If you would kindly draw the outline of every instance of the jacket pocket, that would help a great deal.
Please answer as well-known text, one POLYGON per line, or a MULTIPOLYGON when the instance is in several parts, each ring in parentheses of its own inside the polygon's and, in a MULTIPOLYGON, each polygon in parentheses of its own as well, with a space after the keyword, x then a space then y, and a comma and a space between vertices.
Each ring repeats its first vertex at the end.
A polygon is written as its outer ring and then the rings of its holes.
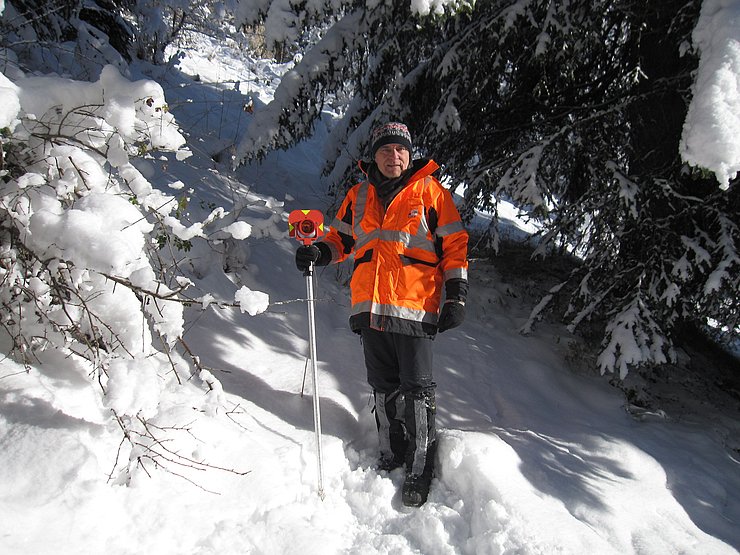
POLYGON ((435 311, 438 303, 441 274, 438 267, 438 260, 426 260, 405 254, 399 254, 401 265, 398 277, 396 293, 399 298, 412 303, 414 308, 435 311))
POLYGON ((438 261, 425 260, 403 254, 399 255, 401 262, 402 266, 408 266, 414 264, 421 264, 426 266, 435 267, 438 265, 438 261))

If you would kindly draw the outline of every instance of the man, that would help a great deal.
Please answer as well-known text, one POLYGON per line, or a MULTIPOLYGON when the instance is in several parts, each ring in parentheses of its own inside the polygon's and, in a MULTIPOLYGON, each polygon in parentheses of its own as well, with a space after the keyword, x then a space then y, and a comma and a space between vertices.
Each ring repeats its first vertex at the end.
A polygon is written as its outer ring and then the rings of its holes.
POLYGON ((296 266, 304 272, 312 261, 318 266, 341 262, 354 254, 354 268, 351 280, 351 330, 361 334, 368 381, 373 390, 380 447, 379 469, 389 471, 406 464, 406 475, 402 495, 404 504, 418 507, 426 501, 433 474, 435 451, 435 385, 432 374, 432 340, 437 333, 462 324, 467 290, 467 236, 450 193, 432 175, 439 167, 433 160, 411 160, 411 136, 406 125, 394 122, 374 128, 371 137, 372 163, 360 161, 359 166, 368 179, 350 188, 324 240, 298 249, 296 253, 296 266))

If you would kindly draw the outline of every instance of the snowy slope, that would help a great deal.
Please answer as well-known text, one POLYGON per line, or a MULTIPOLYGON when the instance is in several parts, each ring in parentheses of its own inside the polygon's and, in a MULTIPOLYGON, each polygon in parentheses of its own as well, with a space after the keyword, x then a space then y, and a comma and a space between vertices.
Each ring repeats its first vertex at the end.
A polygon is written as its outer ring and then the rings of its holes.
POLYGON ((240 108, 251 96, 259 109, 282 70, 266 64, 256 73, 223 50, 207 59, 207 48, 181 63, 183 72, 201 75, 199 83, 171 68, 149 76, 162 83, 174 115, 188 134, 195 156, 184 161, 151 159, 147 178, 168 183, 178 179, 193 189, 190 209, 207 213, 211 203, 240 208, 238 219, 252 225, 252 236, 220 253, 202 250, 190 271, 198 289, 228 302, 242 285, 269 294, 269 310, 253 317, 234 308, 190 309, 185 341, 220 382, 209 394, 187 383, 171 402, 170 425, 183 428, 169 447, 182 457, 166 471, 151 468, 126 486, 109 482, 120 438, 83 369, 49 352, 45 365, 25 369, 8 360, 0 360, 0 551, 5 554, 88 553, 131 554, 304 554, 536 554, 733 554, 740 546, 740 461, 724 442, 728 429, 695 413, 637 420, 624 411, 624 397, 603 378, 568 367, 566 343, 571 339, 563 329, 544 324, 526 338, 518 333, 533 302, 520 283, 504 283, 489 261, 472 260, 470 309, 464 325, 441 335, 435 343, 440 435, 438 470, 427 505, 411 510, 400 505, 401 471, 380 475, 373 471, 375 434, 359 341, 347 328, 346 269, 327 268, 318 272, 316 306, 326 499, 318 497, 310 378, 303 384, 308 348, 304 277, 293 267, 294 242, 273 229, 287 230, 286 213, 295 208, 326 208, 317 166, 325 129, 320 126, 313 140, 234 173, 210 157, 226 149, 250 116, 240 108), (208 81, 230 83, 210 88, 208 81))

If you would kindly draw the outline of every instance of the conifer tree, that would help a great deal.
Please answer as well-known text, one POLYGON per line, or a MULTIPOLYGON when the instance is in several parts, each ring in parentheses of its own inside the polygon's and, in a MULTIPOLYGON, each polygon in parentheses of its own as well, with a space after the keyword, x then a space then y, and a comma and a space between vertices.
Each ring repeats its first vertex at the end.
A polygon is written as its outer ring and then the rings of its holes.
MULTIPOLYGON (((192 30, 213 36, 225 37, 228 32, 239 35, 231 24, 231 15, 221 4, 207 1, 159 0, 68 0, 61 2, 50 0, 8 0, 2 23, 6 43, 13 45, 14 49, 23 51, 22 45, 27 42, 28 55, 39 57, 27 64, 38 68, 45 55, 52 59, 47 63, 51 71, 57 58, 67 56, 70 48, 64 44, 76 41, 84 52, 80 61, 87 69, 113 62, 121 68, 134 57, 157 64, 165 63, 165 49, 192 30), (90 52, 97 49, 101 52, 91 56, 90 52), (37 54, 38 50, 45 51, 43 57, 37 54)), ((83 77, 96 78, 97 74, 83 77)))
MULTIPOLYGON (((737 337, 740 281, 740 204, 736 183, 722 189, 711 173, 686 165, 678 152, 698 58, 688 46, 699 16, 700 2, 680 0, 662 2, 598 1, 492 0, 483 2, 379 3, 370 9, 366 2, 321 3, 337 19, 285 77, 271 104, 258 115, 239 149, 240 160, 263 156, 268 149, 286 147, 306 136, 326 103, 348 98, 327 146, 325 171, 329 192, 337 195, 354 182, 355 161, 365 155, 370 130, 375 123, 393 118, 409 123, 419 152, 441 162, 446 182, 464 192, 463 215, 470 220, 476 208, 495 212, 499 199, 509 199, 543 226, 537 255, 544 257, 555 250, 569 250, 583 261, 567 281, 554 288, 544 301, 564 295, 569 299, 564 316, 574 331, 590 322, 604 329, 599 367, 625 376, 632 365, 664 363, 673 357, 672 338, 681 326, 696 325, 729 338, 737 337)), ((305 16, 293 23, 313 25, 319 2, 275 2, 263 1, 250 20, 280 30, 288 4, 305 16)), ((495 216, 483 242, 494 249, 499 246, 495 216)), ((524 330, 530 330, 548 302, 540 303, 524 330)))

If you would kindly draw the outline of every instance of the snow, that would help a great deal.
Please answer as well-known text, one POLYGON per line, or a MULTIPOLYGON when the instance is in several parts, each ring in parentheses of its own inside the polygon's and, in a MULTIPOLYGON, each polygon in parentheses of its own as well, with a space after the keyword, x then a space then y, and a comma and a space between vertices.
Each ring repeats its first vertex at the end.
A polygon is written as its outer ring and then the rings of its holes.
POLYGON ((740 170, 740 142, 736 139, 740 133, 740 0, 705 0, 702 5, 701 15, 693 34, 693 41, 700 54, 700 60, 695 81, 693 95, 685 123, 680 147, 682 158, 690 164, 709 169, 725 189, 740 170))
POLYGON ((427 15, 431 13, 438 14, 444 13, 444 9, 449 3, 454 7, 459 4, 463 4, 458 0, 411 0, 411 11, 420 15, 427 15))
MULTIPOLYGON (((100 292, 89 301, 108 318, 123 345, 140 353, 131 359, 110 357, 107 376, 91 374, 90 364, 62 349, 39 350, 37 363, 26 366, 0 358, 0 551, 4 554, 152 553, 169 554, 569 554, 735 554, 740 546, 740 470, 737 398, 714 411, 709 408, 636 418, 624 410, 625 398, 601 377, 582 368, 567 349, 577 341, 562 327, 542 322, 526 337, 518 333, 535 302, 524 283, 506 283, 493 265, 480 259, 471 261, 471 292, 466 323, 434 340, 439 433, 438 469, 427 504, 416 510, 400 503, 401 472, 375 473, 376 439, 359 339, 348 328, 348 291, 339 268, 317 270, 315 304, 323 439, 324 500, 318 496, 311 379, 306 375, 308 346, 305 280, 292 261, 297 243, 287 237, 287 213, 296 208, 326 209, 330 200, 320 194, 321 124, 315 138, 236 172, 215 164, 198 140, 211 141, 213 129, 198 119, 197 108, 179 100, 213 91, 203 75, 244 82, 252 78, 237 60, 206 56, 203 48, 181 62, 202 81, 168 75, 159 86, 149 79, 129 82, 109 68, 97 83, 83 85, 63 79, 34 77, 0 84, 18 103, 0 101, 0 121, 14 121, 22 105, 44 110, 83 98, 102 103, 124 132, 148 134, 172 155, 129 162, 122 146, 120 167, 141 204, 157 208, 174 234, 193 241, 188 279, 179 283, 195 290, 193 307, 154 301, 145 308, 170 343, 182 336, 201 369, 193 374, 190 362, 152 349, 154 338, 139 324, 141 299, 91 271, 75 270, 78 285, 100 292), (193 224, 187 228, 171 215, 176 200, 160 191, 187 187, 193 224), (110 408, 134 427, 139 417, 149 418, 149 428, 135 427, 134 450, 122 454, 121 429, 110 408), (218 220, 222 225, 206 247, 207 223, 218 220), (177 131, 174 121, 188 122, 188 144, 177 131), (130 104, 132 98, 154 98, 153 106, 130 104), (166 100, 174 106, 169 112, 150 112, 166 100), (213 210, 210 203, 227 205, 225 211, 213 210), (184 145, 194 154, 183 159, 184 145)), ((91 190, 68 211, 42 190, 46 177, 30 174, 16 186, 29 194, 29 226, 39 250, 60 251, 80 267, 127 276, 143 290, 155 286, 153 272, 143 256, 141 240, 150 225, 124 196, 104 195, 92 161, 88 165, 91 190)), ((250 95, 265 99, 273 93, 272 67, 264 67, 266 78, 251 81, 250 95)), ((69 171, 56 175, 55 187, 79 188, 81 174, 69 171)), ((227 131, 242 117, 239 103, 223 119, 227 131)), ((692 129, 716 125, 694 111, 692 129)), ((47 292, 40 280, 33 285, 41 302, 47 292)), ((516 221, 517 212, 501 202, 502 213, 516 221)), ((62 164, 71 153, 48 153, 62 164)), ((433 9, 442 2, 418 2, 433 9)))
POLYGON ((131 203, 121 198, 106 194, 91 193, 75 204, 76 208, 57 215, 51 210, 40 210, 31 215, 29 228, 32 233, 32 241, 43 255, 50 256, 54 253, 62 258, 68 259, 73 258, 66 251, 74 250, 79 255, 75 257, 83 267, 123 276, 127 276, 141 265, 140 257, 143 246, 143 238, 140 229, 151 230, 151 225, 141 219, 141 214, 131 203))
POLYGON ((134 417, 140 414, 144 419, 155 415, 162 387, 156 366, 151 364, 146 358, 137 357, 130 360, 118 359, 111 361, 108 372, 109 376, 107 394, 105 400, 105 405, 116 411, 120 415, 126 415, 134 417))
POLYGON ((252 316, 265 312, 269 306, 269 295, 260 291, 254 291, 243 285, 235 294, 235 300, 238 304, 241 312, 246 312, 252 316))
POLYGON ((240 221, 232 224, 223 228, 222 231, 230 233, 233 238, 239 240, 243 240, 251 235, 251 227, 247 222, 240 221))
POLYGON ((17 93, 17 86, 4 75, 0 73, 0 128, 11 127, 20 109, 20 105, 17 93))

